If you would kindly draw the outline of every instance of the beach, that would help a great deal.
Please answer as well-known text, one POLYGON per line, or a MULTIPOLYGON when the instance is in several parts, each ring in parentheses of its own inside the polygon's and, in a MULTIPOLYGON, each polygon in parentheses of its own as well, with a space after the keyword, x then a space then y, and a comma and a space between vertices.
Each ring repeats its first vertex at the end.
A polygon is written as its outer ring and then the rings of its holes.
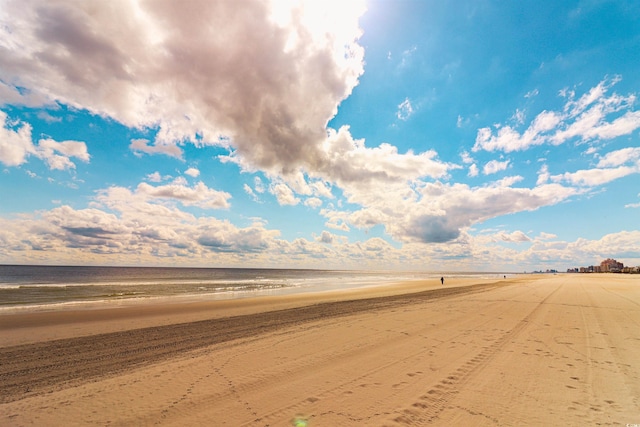
POLYGON ((194 301, 179 303, 144 303, 105 308, 11 313, 0 316, 0 425, 212 425, 245 426, 560 425, 640 425, 640 277, 632 275, 597 274, 521 275, 505 279, 459 279, 409 283, 352 290, 215 301, 194 301))

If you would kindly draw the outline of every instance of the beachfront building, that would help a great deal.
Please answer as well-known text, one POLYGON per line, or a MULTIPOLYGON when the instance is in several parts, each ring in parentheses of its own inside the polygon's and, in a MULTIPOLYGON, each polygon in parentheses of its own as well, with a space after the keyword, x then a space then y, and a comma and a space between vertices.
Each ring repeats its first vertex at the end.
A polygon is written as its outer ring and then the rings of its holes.
POLYGON ((640 274, 640 266, 632 267, 625 267, 623 263, 619 262, 614 259, 608 258, 599 264, 601 265, 592 265, 588 267, 580 267, 573 269, 568 269, 567 272, 570 273, 615 273, 640 274))
POLYGON ((578 269, 580 273, 600 273, 601 271, 601 267, 599 266, 594 266, 592 265, 588 267, 581 267, 578 269))
POLYGON ((602 272, 620 272, 622 271, 624 267, 623 263, 618 262, 614 259, 609 258, 601 262, 600 267, 602 272))

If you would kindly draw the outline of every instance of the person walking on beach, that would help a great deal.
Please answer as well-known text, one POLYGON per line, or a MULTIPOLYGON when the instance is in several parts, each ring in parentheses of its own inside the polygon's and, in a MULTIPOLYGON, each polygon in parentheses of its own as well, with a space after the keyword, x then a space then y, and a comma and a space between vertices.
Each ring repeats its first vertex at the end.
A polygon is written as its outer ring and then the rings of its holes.
POLYGON ((444 283, 444 277, 440 277, 442 278, 440 279, 441 281, 442 286, 444 283))

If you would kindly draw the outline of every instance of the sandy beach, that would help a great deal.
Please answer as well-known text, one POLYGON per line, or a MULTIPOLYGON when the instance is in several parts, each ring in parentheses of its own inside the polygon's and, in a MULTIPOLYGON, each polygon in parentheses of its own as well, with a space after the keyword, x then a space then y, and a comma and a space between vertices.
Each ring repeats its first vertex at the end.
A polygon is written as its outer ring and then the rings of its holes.
POLYGON ((605 274, 522 276, 510 279, 448 281, 444 284, 418 283, 331 293, 175 304, 146 304, 102 309, 3 314, 0 318, 0 425, 211 425, 246 426, 555 425, 615 425, 640 424, 640 276, 605 274))

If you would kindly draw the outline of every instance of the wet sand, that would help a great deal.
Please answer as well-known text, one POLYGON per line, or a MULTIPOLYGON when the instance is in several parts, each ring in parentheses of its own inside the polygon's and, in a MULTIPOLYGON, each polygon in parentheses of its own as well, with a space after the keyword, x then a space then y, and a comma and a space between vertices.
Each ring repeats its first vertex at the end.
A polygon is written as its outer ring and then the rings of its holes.
POLYGON ((428 283, 338 293, 181 304, 153 304, 109 309, 0 315, 0 425, 243 425, 260 426, 413 425, 519 425, 640 424, 640 277, 623 275, 542 275, 503 280, 452 282, 443 287, 428 283))

